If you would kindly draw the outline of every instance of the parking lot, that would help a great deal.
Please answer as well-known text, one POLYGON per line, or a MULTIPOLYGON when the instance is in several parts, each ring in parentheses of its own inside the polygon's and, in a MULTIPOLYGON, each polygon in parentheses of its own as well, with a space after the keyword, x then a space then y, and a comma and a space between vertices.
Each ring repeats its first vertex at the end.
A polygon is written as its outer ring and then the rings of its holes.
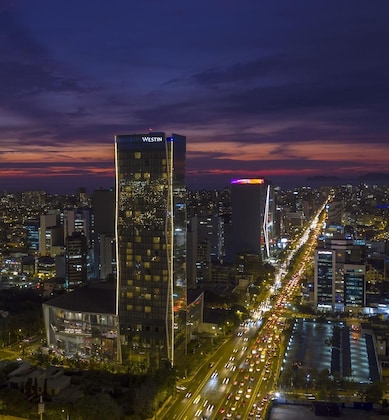
POLYGON ((343 323, 330 321, 322 322, 317 322, 310 320, 298 319, 294 325, 293 334, 290 341, 285 359, 284 367, 290 366, 297 361, 306 369, 315 368, 319 371, 326 368, 332 373, 338 372, 346 379, 359 383, 367 383, 380 380, 379 374, 372 336, 366 333, 353 330, 343 323))

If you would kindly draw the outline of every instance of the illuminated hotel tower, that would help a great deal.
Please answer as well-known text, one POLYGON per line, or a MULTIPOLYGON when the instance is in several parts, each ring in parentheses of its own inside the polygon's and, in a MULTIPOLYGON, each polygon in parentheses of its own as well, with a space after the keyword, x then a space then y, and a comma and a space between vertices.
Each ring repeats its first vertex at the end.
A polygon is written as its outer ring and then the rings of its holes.
POLYGON ((264 260, 271 256, 273 239, 274 197, 273 190, 269 182, 262 178, 250 178, 248 179, 235 179, 231 181, 232 224, 232 239, 231 248, 232 252, 229 258, 235 258, 237 253, 249 253, 261 255, 264 260))
POLYGON ((117 283, 117 311, 120 327, 122 360, 142 364, 147 368, 159 366, 162 359, 174 365, 176 341, 184 343, 186 335, 186 272, 185 268, 186 250, 186 205, 185 170, 186 138, 175 134, 170 137, 161 132, 153 133, 144 134, 122 135, 115 136, 116 190, 117 283))

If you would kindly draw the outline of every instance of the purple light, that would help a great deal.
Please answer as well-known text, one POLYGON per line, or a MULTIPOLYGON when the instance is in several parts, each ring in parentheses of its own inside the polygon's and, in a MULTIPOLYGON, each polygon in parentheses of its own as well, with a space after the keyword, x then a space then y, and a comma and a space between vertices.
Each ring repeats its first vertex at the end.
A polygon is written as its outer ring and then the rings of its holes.
POLYGON ((229 182, 232 184, 264 184, 265 182, 266 181, 262 178, 243 178, 239 179, 234 179, 229 182))

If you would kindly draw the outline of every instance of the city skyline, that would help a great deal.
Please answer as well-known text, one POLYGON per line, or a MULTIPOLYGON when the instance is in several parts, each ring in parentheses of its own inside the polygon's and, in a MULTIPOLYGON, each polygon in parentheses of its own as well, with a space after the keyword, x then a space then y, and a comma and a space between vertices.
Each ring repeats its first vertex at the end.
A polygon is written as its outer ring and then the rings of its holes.
POLYGON ((389 30, 387 25, 388 3, 380 0, 373 7, 365 2, 310 3, 301 1, 272 4, 198 1, 194 3, 149 1, 132 4, 121 0, 107 7, 105 2, 68 2, 61 4, 21 0, 17 2, 4 1, 0 7, 0 47, 3 52, 1 60, 0 179, 1 190, 43 189, 52 192, 73 192, 82 185, 90 192, 97 188, 114 187, 114 135, 167 131, 185 135, 187 139, 187 185, 191 188, 222 188, 229 185, 229 179, 240 177, 263 177, 281 186, 308 184, 321 176, 348 180, 373 171, 389 174, 387 167, 389 125, 387 120, 389 83, 387 79, 389 30))

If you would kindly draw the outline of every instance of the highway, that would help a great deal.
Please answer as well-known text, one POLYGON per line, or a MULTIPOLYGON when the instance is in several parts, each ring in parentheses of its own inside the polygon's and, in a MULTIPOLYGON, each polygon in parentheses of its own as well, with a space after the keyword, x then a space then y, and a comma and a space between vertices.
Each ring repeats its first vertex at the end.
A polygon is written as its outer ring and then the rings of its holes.
POLYGON ((177 420, 246 419, 253 420, 262 419, 271 399, 274 398, 274 391, 279 376, 285 345, 283 332, 286 325, 286 319, 290 314, 290 304, 296 295, 300 293, 300 277, 305 269, 305 261, 309 261, 312 255, 320 228, 319 217, 325 206, 323 206, 289 254, 287 260, 280 264, 274 286, 267 291, 266 304, 259 303, 257 308, 252 309, 250 319, 243 322, 230 338, 221 345, 210 359, 206 360, 193 377, 181 384, 171 405, 157 416, 162 419, 177 420), (287 269, 296 252, 302 245, 307 245, 302 260, 303 262, 295 272, 287 276, 287 269), (273 290, 276 295, 272 305, 269 297, 273 290))

